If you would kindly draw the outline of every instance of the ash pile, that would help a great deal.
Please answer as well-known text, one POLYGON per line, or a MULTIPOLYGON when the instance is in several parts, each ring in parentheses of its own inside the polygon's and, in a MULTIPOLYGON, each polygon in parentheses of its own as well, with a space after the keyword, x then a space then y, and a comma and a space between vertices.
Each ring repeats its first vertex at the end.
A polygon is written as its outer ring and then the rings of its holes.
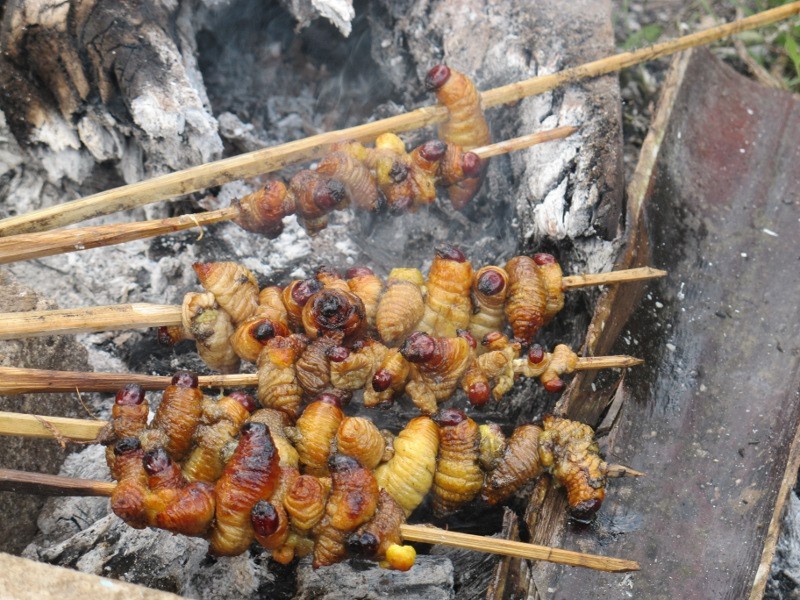
MULTIPOLYGON (((443 61, 471 75, 479 89, 489 89, 612 53, 610 6, 582 1, 533 8, 528 2, 375 2, 352 5, 346 0, 294 1, 267 5, 247 0, 153 0, 140 4, 108 1, 32 2, 18 0, 5 6, 0 75, 18 91, 4 96, 0 160, 3 218, 215 159, 401 113, 432 101, 423 84, 428 68, 443 61)), ((569 139, 494 158, 479 196, 462 213, 442 201, 411 216, 336 214, 323 232, 310 238, 291 217, 279 239, 270 242, 227 222, 160 238, 9 265, 3 276, 15 292, 4 295, 2 311, 27 310, 54 302, 63 307, 139 302, 180 305, 185 292, 197 289, 192 263, 230 260, 244 263, 264 285, 311 275, 317 267, 367 265, 383 277, 395 266, 429 267, 437 242, 457 244, 475 264, 501 264, 519 252, 545 251, 557 255, 566 273, 607 271, 617 253, 623 203, 619 89, 613 76, 534 97, 487 113, 494 141, 564 125, 581 125, 581 132, 569 139)), ((255 549, 237 558, 211 559, 205 542, 151 530, 133 531, 109 512, 107 499, 49 499, 35 520, 41 501, 0 495, 0 503, 29 523, 4 535, 6 549, 39 560, 138 583, 190 597, 376 597, 389 589, 398 598, 483 598, 496 560, 481 554, 432 548, 409 574, 399 577, 355 561, 314 572, 307 563, 283 568, 255 549)), ((2 343, 3 364, 45 368, 168 374, 180 369, 207 372, 189 343, 165 349, 152 331, 101 333, 70 339, 2 343)), ((215 209, 257 188, 264 180, 231 183, 190 197, 100 219, 95 223, 115 223, 215 209)), ((484 409, 480 418, 511 426, 540 417, 557 399, 533 383, 519 383, 503 402, 484 409)), ((111 397, 86 394, 57 400, 38 395, 3 401, 3 410, 108 418, 111 397)), ((579 348, 589 319, 590 295, 571 293, 565 308, 541 340, 550 347, 559 341, 579 348)), ((22 446, 18 441, 3 441, 4 456, 15 456, 10 468, 57 468, 64 456, 53 441, 22 446)), ((108 479, 100 447, 88 447, 66 457, 62 475, 108 479)), ((475 534, 499 532, 503 509, 463 511, 450 525, 475 534)), ((367 414, 395 432, 417 412, 407 399, 376 415, 352 403, 349 414, 367 414)), ((435 131, 424 130, 402 135, 410 147, 435 136, 435 131)), ((427 522, 432 515, 423 508, 412 521, 427 522)), ((286 179, 303 166, 280 173, 286 179)), ((460 392, 452 404, 465 406, 460 392)))

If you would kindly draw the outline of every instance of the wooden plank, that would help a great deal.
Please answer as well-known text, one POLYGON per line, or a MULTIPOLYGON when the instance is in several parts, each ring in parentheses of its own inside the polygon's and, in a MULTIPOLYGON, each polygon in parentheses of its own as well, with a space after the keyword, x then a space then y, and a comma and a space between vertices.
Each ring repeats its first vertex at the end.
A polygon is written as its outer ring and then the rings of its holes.
MULTIPOLYGON (((644 210, 646 229, 632 231, 624 266, 652 248, 653 264, 670 270, 670 277, 654 285, 623 335, 652 368, 630 373, 625 382, 629 396, 610 439, 609 458, 649 473, 646 479, 612 482, 605 506, 591 528, 559 525, 563 520, 563 499, 549 493, 533 542, 630 557, 642 562, 642 571, 624 579, 535 565, 529 590, 547 598, 570 598, 588 595, 615 598, 740 598, 759 594, 764 580, 755 576, 771 559, 770 540, 796 469, 796 434, 800 420, 800 346, 796 341, 800 332, 800 271, 796 267, 800 220, 797 202, 800 185, 800 100, 791 94, 764 89, 727 68, 706 51, 698 51, 678 69, 676 93, 659 111, 668 113, 668 127, 656 132, 641 160, 656 156, 646 178, 636 182, 630 201, 644 210)), ((600 415, 597 407, 572 394, 561 407, 566 414, 591 422, 600 415)), ((606 319, 627 301, 621 297, 600 306, 596 319, 606 319)), ((597 333, 595 346, 603 349, 605 334, 597 333)))

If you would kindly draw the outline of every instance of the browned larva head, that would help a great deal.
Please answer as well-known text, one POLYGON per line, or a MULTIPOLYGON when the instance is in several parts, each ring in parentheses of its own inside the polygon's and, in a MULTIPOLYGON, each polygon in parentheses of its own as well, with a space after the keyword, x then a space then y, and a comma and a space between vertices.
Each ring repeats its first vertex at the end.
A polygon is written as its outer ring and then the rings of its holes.
POLYGON ((363 303, 359 297, 354 294, 333 289, 324 289, 312 296, 303 309, 303 323, 308 334, 314 336, 321 336, 331 332, 342 332, 346 338, 358 337, 363 331, 366 326, 366 317, 363 303))
POLYGON ((499 294, 505 289, 507 280, 496 268, 489 267, 477 278, 476 286, 479 292, 487 296, 493 296, 499 294))
POLYGON ((251 522, 255 531, 258 536, 267 537, 275 533, 280 525, 280 519, 277 511, 272 503, 265 500, 261 500, 254 505, 251 511, 251 522))
POLYGON ((427 334, 422 332, 414 332, 404 343, 400 350, 401 353, 406 360, 413 363, 419 363, 428 361, 434 354, 436 350, 436 342, 434 338, 427 334))
POLYGON ((332 473, 337 473, 354 470, 355 469, 361 469, 362 467, 358 460, 350 456, 336 453, 330 456, 328 460, 328 466, 332 473))
POLYGON ((228 398, 229 397, 233 399, 243 406, 248 412, 253 413, 258 407, 257 403, 255 399, 252 395, 241 390, 237 390, 228 394, 228 398))
POLYGON ((446 408, 431 416, 435 423, 441 427, 451 427, 456 426, 468 418, 466 414, 461 410, 453 408, 446 408))
POLYGON ((328 179, 330 180, 320 182, 315 188, 313 194, 314 203, 321 209, 327 212, 334 210, 342 204, 346 199, 346 192, 345 187, 338 179, 328 179))
POLYGON ((376 371, 372 379, 372 386, 375 392, 382 392, 388 389, 392 382, 393 377, 391 373, 385 369, 381 368, 376 371))
POLYGON ((116 393, 115 402, 118 405, 126 406, 139 405, 144 401, 145 393, 142 387, 138 384, 128 384, 116 393))
POLYGON ((560 378, 555 378, 544 382, 543 386, 546 390, 550 392, 557 393, 563 391, 565 384, 560 378))
POLYGON ((470 178, 480 176, 482 169, 482 162, 480 157, 476 154, 472 152, 465 152, 461 158, 461 164, 463 173, 465 177, 470 178))
POLYGON ((352 534, 347 538, 346 545, 349 554, 359 557, 366 558, 374 558, 380 545, 378 538, 372 532, 357 532, 352 534))
POLYGON ((310 278, 294 283, 291 288, 291 299, 300 307, 304 307, 305 305, 312 296, 323 289, 323 284, 315 278, 310 278))
POLYGON ((337 362, 337 363, 345 361, 350 355, 350 351, 346 347, 342 346, 334 346, 326 351, 327 357, 333 362, 337 362))
POLYGON ((171 378, 171 385, 186 388, 198 388, 199 382, 197 374, 186 371, 179 371, 171 378))
POLYGON ((439 140, 431 140, 426 142, 420 147, 419 152, 424 159, 430 162, 436 162, 442 159, 448 146, 443 142, 439 140))
POLYGON ((169 468, 171 460, 165 449, 161 447, 159 447, 145 453, 143 459, 143 465, 146 473, 151 476, 162 472, 169 468))
POLYGON ((532 258, 537 265, 541 266, 549 264, 555 264, 556 260, 554 256, 550 254, 546 253, 535 253, 532 258))
POLYGON ((167 346, 174 346, 184 339, 182 332, 182 327, 178 326, 162 326, 157 329, 157 340, 160 345, 167 346))
POLYGON ((318 395, 315 401, 320 402, 334 406, 338 408, 342 408, 343 403, 342 399, 339 395, 329 392, 325 392, 319 395, 318 395))
POLYGON ((481 343, 484 346, 489 346, 498 341, 505 336, 501 331, 492 331, 494 332, 487 333, 482 340, 481 343))
POLYGON ((431 68, 427 74, 425 80, 425 86, 427 91, 431 92, 436 90, 446 83, 452 73, 447 65, 439 64, 431 68))
POLYGON ((352 267, 347 270, 345 276, 346 279, 352 279, 357 277, 374 275, 374 271, 368 267, 362 266, 355 266, 357 267, 352 267))
POLYGON ((528 358, 528 361, 533 364, 539 364, 543 361, 545 356, 545 352, 542 346, 538 344, 532 344, 529 349, 527 354, 528 358))
POLYGON ((468 400, 473 406, 480 407, 485 405, 488 401, 491 394, 491 390, 489 386, 486 382, 480 381, 470 385, 467 391, 468 400))
POLYGON ((467 262, 467 258, 463 251, 452 245, 442 243, 444 244, 438 244, 435 248, 435 254, 440 258, 461 263, 467 262))

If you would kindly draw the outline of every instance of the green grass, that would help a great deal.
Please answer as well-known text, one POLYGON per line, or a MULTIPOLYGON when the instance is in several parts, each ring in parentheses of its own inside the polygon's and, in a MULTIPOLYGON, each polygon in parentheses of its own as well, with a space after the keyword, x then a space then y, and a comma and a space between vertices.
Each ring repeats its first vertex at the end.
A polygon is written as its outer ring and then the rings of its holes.
MULTIPOLYGON (((733 20, 738 9, 744 17, 786 4, 791 0, 694 0, 673 7, 674 21, 667 23, 641 23, 639 27, 630 25, 631 8, 634 3, 640 8, 648 9, 647 0, 615 0, 616 26, 619 49, 630 50, 701 29, 716 23, 733 20)), ((800 18, 795 17, 789 20, 757 30, 743 33, 738 36, 747 53, 752 59, 750 67, 745 63, 731 40, 724 40, 713 45, 713 49, 720 55, 743 71, 759 71, 757 78, 800 94, 800 18)), ((669 3, 662 3, 662 8, 669 7, 669 3)), ((645 9, 644 17, 649 16, 645 9)))

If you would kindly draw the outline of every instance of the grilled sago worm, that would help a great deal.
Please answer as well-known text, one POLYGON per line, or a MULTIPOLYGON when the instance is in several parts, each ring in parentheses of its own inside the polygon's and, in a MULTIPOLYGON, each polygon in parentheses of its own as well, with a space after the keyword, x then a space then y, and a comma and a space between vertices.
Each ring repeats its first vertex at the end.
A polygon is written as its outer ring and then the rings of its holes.
POLYGON ((214 295, 217 302, 230 317, 236 326, 254 313, 258 306, 258 298, 259 290, 258 283, 253 273, 241 264, 232 262, 215 262, 213 263, 195 263, 193 267, 203 288, 214 295))
POLYGON ((462 411, 455 409, 445 409, 435 415, 434 420, 439 426, 439 450, 432 491, 433 499, 433 512, 438 517, 444 517, 454 512, 477 496, 483 484, 483 473, 479 465, 479 455, 480 435, 478 425, 462 411))
POLYGON ((437 245, 434 259, 429 272, 426 284, 425 308, 423 317, 417 328, 421 331, 443 337, 454 337, 458 330, 469 328, 472 306, 470 295, 473 276, 472 265, 462 251, 448 244, 437 245))

